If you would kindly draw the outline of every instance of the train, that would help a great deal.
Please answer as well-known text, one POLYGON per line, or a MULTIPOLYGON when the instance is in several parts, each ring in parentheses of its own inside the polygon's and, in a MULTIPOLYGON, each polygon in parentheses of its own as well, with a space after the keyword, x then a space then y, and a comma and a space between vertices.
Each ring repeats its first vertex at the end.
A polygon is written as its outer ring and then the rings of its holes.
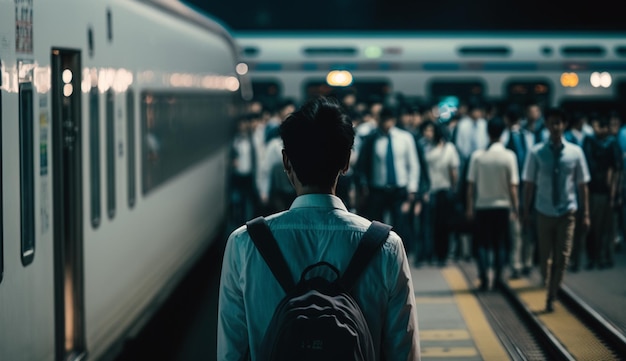
POLYGON ((243 60, 248 66, 255 98, 270 104, 281 98, 289 98, 301 102, 315 95, 339 95, 349 92, 355 93, 358 102, 368 102, 374 99, 393 104, 409 103, 425 106, 437 104, 480 102, 497 106, 509 103, 536 103, 544 107, 558 106, 573 111, 592 111, 617 110, 623 112, 626 101, 626 33, 622 31, 604 32, 529 31, 525 32, 395 31, 291 32, 271 31, 259 32, 241 31, 234 34, 241 47, 243 60))
POLYGON ((61 0, 45 1, 19 0, 0 2, 0 119, 1 123, 0 274, 0 360, 112 360, 124 341, 142 328, 202 254, 222 237, 228 205, 226 194, 229 147, 235 131, 235 119, 243 113, 253 88, 241 67, 240 52, 229 28, 217 19, 175 0, 61 0))

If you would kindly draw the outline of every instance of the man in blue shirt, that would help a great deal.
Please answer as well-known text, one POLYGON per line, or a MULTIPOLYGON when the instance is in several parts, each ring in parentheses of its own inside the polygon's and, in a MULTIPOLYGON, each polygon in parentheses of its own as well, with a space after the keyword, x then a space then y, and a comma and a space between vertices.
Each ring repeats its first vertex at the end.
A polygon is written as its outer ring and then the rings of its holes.
MULTIPOLYGON (((338 102, 323 97, 315 98, 287 117, 280 126, 280 135, 283 140, 282 161, 285 173, 298 195, 289 209, 266 217, 267 222, 287 263, 291 275, 301 275, 306 267, 323 260, 335 266, 343 273, 371 222, 367 219, 348 211, 341 199, 335 195, 338 177, 348 169, 354 140, 354 130, 350 119, 338 102)), ((217 359, 221 361, 242 360, 248 349, 254 360, 275 310, 285 293, 251 240, 246 228, 242 226, 231 234, 226 245, 220 282, 217 340, 217 359)), ((385 357, 397 360, 420 361, 419 336, 415 298, 409 263, 400 237, 392 230, 383 246, 371 261, 352 290, 352 294, 362 310, 372 335, 377 361, 385 357)))
POLYGON ((522 178, 524 182, 524 205, 523 220, 526 225, 531 210, 529 206, 534 198, 537 217, 536 221, 539 246, 539 259, 542 278, 547 286, 546 312, 552 312, 555 299, 561 284, 571 251, 575 224, 575 213, 580 206, 583 210, 583 227, 590 228, 588 191, 587 184, 590 179, 589 171, 584 154, 581 148, 567 141, 563 137, 565 126, 565 113, 560 109, 552 108, 546 111, 545 123, 549 133, 548 140, 533 147, 528 155, 522 178))

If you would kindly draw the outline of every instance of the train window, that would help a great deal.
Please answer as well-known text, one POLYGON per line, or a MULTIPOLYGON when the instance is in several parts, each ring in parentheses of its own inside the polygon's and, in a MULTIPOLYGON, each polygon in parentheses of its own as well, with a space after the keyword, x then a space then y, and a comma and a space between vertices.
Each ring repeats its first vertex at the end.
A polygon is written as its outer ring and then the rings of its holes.
POLYGON ((540 104, 550 104, 551 94, 551 86, 547 81, 541 80, 534 81, 524 80, 516 81, 518 80, 512 80, 507 83, 506 88, 506 98, 508 103, 526 104, 530 102, 537 102, 540 104))
POLYGON ((325 80, 312 80, 306 83, 304 89, 305 95, 305 99, 309 99, 321 95, 338 97, 342 94, 349 91, 355 94, 358 102, 368 102, 374 98, 384 100, 391 94, 392 88, 390 81, 383 79, 371 79, 373 80, 359 81, 354 81, 349 87, 335 87, 328 85, 325 80))
POLYGON ((232 93, 192 92, 188 93, 155 91, 141 93, 142 167, 142 191, 145 195, 192 166, 197 164, 216 152, 228 146, 234 129, 228 106, 231 102, 232 93))
POLYGON ((452 96, 456 97, 460 103, 466 103, 473 101, 483 101, 485 98, 485 86, 482 81, 476 80, 477 81, 469 80, 462 81, 448 80, 436 80, 430 83, 430 94, 432 102, 438 102, 445 98, 452 96))
POLYGON ((459 55, 464 56, 496 56, 501 57, 510 55, 511 49, 505 46, 464 46, 458 49, 459 55))
POLYGON ((348 47, 308 47, 303 49, 304 54, 308 56, 355 56, 358 52, 356 48, 348 47))
POLYGON ((106 155, 107 177, 107 209, 109 218, 113 218, 115 214, 116 204, 116 188, 115 183, 116 179, 115 172, 115 120, 114 97, 113 89, 109 89, 106 94, 106 155))
POLYGON ((92 227, 96 228, 100 225, 101 219, 101 194, 100 147, 100 126, 99 103, 99 92, 97 86, 93 86, 90 91, 89 97, 90 109, 89 107, 90 121, 90 137, 89 141, 90 145, 90 172, 91 194, 91 219, 92 227))
POLYGON ((31 263, 34 257, 35 238, 35 218, 34 211, 35 207, 34 190, 34 143, 33 139, 34 131, 34 120, 33 87, 31 83, 22 83, 19 87, 19 123, 20 147, 21 209, 21 257, 23 265, 25 266, 31 263))
POLYGON ((136 200, 136 168, 135 159, 136 155, 135 150, 135 100, 134 91, 129 87, 127 94, 126 104, 127 126, 127 153, 128 193, 128 204, 130 208, 134 207, 136 200))
POLYGON ((615 48, 615 52, 618 56, 622 57, 626 57, 626 46, 618 46, 615 48))
POLYGON ((265 105, 277 104, 281 98, 282 90, 281 85, 278 81, 272 80, 253 80, 252 85, 253 95, 254 99, 259 101, 265 105))
POLYGON ((561 49, 561 54, 564 56, 592 56, 596 57, 600 56, 604 56, 606 50, 602 46, 563 46, 561 49))
POLYGON ((247 46, 242 49, 242 54, 247 57, 252 57, 257 56, 260 52, 258 48, 257 47, 247 46))

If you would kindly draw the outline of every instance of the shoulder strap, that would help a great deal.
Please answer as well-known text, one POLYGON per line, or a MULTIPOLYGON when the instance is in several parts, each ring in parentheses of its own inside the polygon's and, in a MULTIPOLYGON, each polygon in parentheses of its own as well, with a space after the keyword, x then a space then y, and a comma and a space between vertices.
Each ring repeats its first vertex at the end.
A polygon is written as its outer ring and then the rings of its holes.
POLYGON ((353 287, 360 275, 376 253, 386 241, 392 228, 390 225, 374 220, 371 224, 361 240, 346 270, 340 280, 340 283, 344 286, 345 290, 350 291, 353 287))
POLYGON ((295 287, 295 283, 292 277, 286 261, 278 246, 278 245, 264 217, 260 216, 252 220, 246 222, 248 232, 254 244, 285 292, 287 293, 295 287))

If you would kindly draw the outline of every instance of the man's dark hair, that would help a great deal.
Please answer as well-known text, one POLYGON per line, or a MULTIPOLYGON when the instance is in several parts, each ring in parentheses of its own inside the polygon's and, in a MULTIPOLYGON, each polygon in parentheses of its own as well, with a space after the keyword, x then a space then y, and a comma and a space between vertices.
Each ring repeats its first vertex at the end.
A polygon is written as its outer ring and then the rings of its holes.
POLYGON ((284 145, 284 149, 299 180, 305 186, 309 185, 325 187, 331 186, 339 172, 345 167, 349 160, 354 142, 355 133, 351 119, 337 100, 333 98, 319 97, 310 100, 299 109, 288 116, 281 124, 279 129, 284 145))
POLYGON ((505 123, 502 118, 498 117, 494 117, 487 122, 487 130, 489 137, 493 139, 495 138, 499 138, 502 134, 504 130, 506 127, 505 123))

